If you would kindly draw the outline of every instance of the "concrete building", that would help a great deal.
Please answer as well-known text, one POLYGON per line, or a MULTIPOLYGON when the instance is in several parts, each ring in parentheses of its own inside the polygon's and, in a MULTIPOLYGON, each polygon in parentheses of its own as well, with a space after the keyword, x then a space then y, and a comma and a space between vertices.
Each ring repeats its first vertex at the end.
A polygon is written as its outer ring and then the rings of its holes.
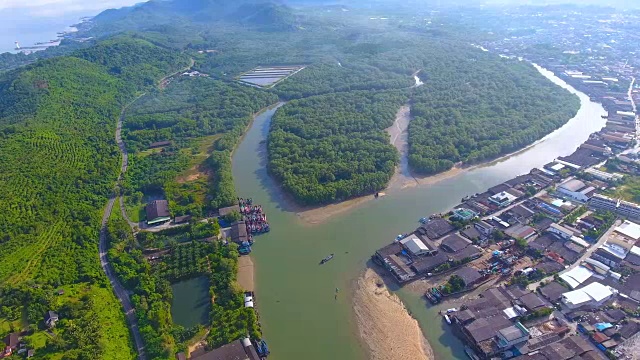
POLYGON ((611 247, 617 247, 621 252, 628 253, 640 238, 640 225, 629 221, 624 221, 620 226, 616 227, 607 239, 607 244, 611 247))
POLYGON ((494 226, 484 221, 480 221, 473 224, 476 230, 482 234, 482 235, 487 237, 492 235, 495 230, 494 226))
POLYGON ((596 194, 590 198, 589 205, 596 209, 614 212, 617 212, 618 200, 599 194, 596 194))
POLYGON ((575 237, 575 233, 574 231, 563 226, 555 223, 554 223, 550 225, 550 227, 546 230, 556 235, 562 239, 565 240, 570 240, 574 235, 575 237))
POLYGON ((611 181, 615 181, 619 180, 623 178, 623 174, 614 173, 610 173, 591 168, 588 169, 584 171, 587 173, 598 179, 609 182, 611 181))
POLYGON ((590 199, 589 204, 592 208, 613 212, 624 217, 635 219, 640 219, 640 205, 630 202, 622 200, 613 199, 600 194, 596 194, 590 199))
POLYGON ((496 194, 490 197, 489 198, 488 200, 492 203, 500 207, 504 207, 508 206, 516 200, 517 200, 517 197, 505 191, 496 194))
POLYGON ((635 219, 640 219, 640 205, 622 200, 620 200, 618 204, 617 212, 622 216, 623 216, 635 219))
POLYGON ((525 327, 519 322, 516 322, 515 324, 503 329, 498 331, 496 337, 496 342, 499 348, 506 349, 527 341, 529 338, 529 330, 525 327))
POLYGON ((561 184, 557 187, 557 191, 562 194, 572 199, 577 201, 584 202, 588 201, 591 196, 595 193, 596 189, 593 187, 585 185, 582 181, 575 179, 569 179, 561 184))
POLYGON ((438 250, 433 249, 428 246, 419 238, 415 234, 405 238, 400 241, 401 245, 414 256, 421 256, 428 255, 432 254, 438 250))
POLYGON ((453 217, 459 220, 464 221, 469 221, 473 219, 479 215, 475 212, 469 209, 463 208, 457 208, 453 210, 453 217))

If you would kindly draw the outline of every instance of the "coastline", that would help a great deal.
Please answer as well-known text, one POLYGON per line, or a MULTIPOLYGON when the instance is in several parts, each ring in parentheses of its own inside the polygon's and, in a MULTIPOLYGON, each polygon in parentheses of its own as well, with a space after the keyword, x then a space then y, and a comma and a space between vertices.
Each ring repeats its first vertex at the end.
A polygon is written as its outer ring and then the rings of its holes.
POLYGON ((367 268, 365 272, 357 281, 353 302, 353 307, 361 340, 366 344, 369 351, 369 359, 378 360, 402 360, 406 359, 419 360, 434 359, 434 354, 417 321, 411 316, 398 296, 390 292, 386 286, 382 277, 371 268, 367 268))

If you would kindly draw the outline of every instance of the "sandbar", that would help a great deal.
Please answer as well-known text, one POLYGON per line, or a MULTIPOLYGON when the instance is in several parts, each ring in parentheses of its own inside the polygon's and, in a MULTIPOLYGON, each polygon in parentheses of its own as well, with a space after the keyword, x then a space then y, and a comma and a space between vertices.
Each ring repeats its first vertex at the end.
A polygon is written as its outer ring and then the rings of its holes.
POLYGON ((409 313, 401 301, 396 295, 389 292, 380 276, 373 269, 368 268, 362 277, 358 279, 354 296, 354 308, 360 336, 368 348, 369 352, 369 359, 378 360, 425 360, 434 358, 431 347, 423 335, 418 323, 409 313))

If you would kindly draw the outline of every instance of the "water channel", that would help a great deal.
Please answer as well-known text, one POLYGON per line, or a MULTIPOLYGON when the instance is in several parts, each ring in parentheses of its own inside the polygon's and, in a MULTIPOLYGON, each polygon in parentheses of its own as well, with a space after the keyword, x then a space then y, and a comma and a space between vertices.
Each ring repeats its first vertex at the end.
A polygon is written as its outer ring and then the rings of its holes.
MULTIPOLYGON (((272 226, 272 231, 257 238, 252 255, 255 264, 256 298, 265 337, 269 343, 273 360, 305 359, 364 359, 366 354, 360 343, 352 309, 351 290, 353 284, 367 266, 367 261, 376 249, 391 242, 397 234, 411 231, 417 227, 417 220, 426 215, 442 212, 457 204, 463 196, 476 193, 547 163, 557 157, 570 154, 593 132, 601 129, 605 125, 601 115, 606 113, 599 104, 591 102, 586 95, 579 93, 548 71, 539 69, 544 76, 580 97, 581 107, 577 115, 564 126, 528 148, 505 159, 493 162, 435 184, 387 191, 387 196, 367 202, 355 209, 339 215, 320 225, 306 225, 296 215, 295 210, 286 203, 276 183, 267 175, 265 146, 270 120, 277 108, 271 109, 259 115, 234 154, 233 173, 238 194, 243 197, 252 197, 255 203, 263 205, 272 226), (329 253, 335 253, 334 259, 322 266, 317 263, 329 253), (336 300, 334 297, 336 287, 340 289, 336 300)), ((461 345, 443 324, 435 308, 428 308, 425 301, 417 294, 401 289, 398 294, 420 324, 438 359, 464 358, 461 345)))

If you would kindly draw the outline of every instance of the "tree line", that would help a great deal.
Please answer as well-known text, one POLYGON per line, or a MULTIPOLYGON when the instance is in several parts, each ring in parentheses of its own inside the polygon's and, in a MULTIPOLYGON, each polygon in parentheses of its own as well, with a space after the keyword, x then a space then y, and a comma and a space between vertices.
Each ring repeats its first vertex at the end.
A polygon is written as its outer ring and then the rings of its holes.
POLYGON ((398 159, 397 150, 389 143, 389 136, 383 130, 392 125, 398 108, 407 101, 407 93, 402 91, 372 92, 359 91, 340 94, 329 94, 291 101, 277 111, 272 120, 268 142, 269 171, 282 182, 283 187, 299 201, 306 204, 315 204, 331 202, 378 191, 384 188, 394 172, 398 159))

